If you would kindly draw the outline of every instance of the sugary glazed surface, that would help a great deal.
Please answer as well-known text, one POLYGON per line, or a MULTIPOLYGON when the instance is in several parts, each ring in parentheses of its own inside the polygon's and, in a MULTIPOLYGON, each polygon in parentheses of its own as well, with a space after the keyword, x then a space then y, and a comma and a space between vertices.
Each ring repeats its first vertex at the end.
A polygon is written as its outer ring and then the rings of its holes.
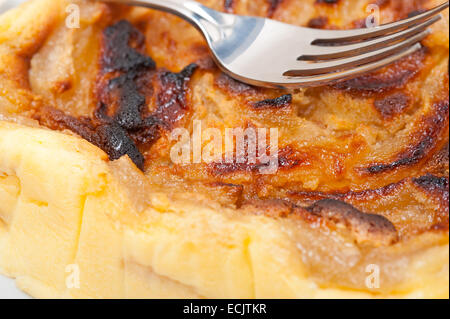
MULTIPOLYGON (((423 41, 423 49, 407 58, 377 72, 332 86, 297 90, 290 92, 255 88, 235 81, 218 71, 198 30, 178 18, 158 11, 74 0, 81 9, 80 28, 66 28, 67 1, 36 0, 0 18, 0 119, 18 122, 25 132, 48 128, 71 141, 75 135, 102 149, 108 156, 89 146, 89 153, 102 154, 105 173, 119 183, 119 195, 110 199, 121 203, 126 196, 141 213, 159 206, 151 194, 161 194, 166 207, 186 207, 179 219, 189 224, 230 215, 230 227, 262 230, 259 220, 275 226, 286 242, 291 270, 262 268, 260 275, 289 277, 289 281, 308 281, 309 288, 274 289, 258 287, 254 267, 250 294, 234 287, 222 295, 212 288, 204 290, 189 282, 198 296, 294 297, 319 296, 323 288, 337 289, 327 296, 343 296, 351 292, 380 296, 448 296, 449 163, 448 152, 449 129, 448 10, 444 12, 442 21, 432 27, 433 33, 423 41), (170 153, 173 144, 170 135, 175 128, 185 128, 192 133, 194 121, 201 121, 202 128, 277 128, 279 133, 279 171, 274 175, 262 175, 257 164, 230 164, 218 162, 178 165, 171 160, 170 153), (366 286, 366 265, 380 265, 383 286, 374 290, 366 286), (295 272, 296 263, 301 263, 301 275, 295 272), (211 213, 200 213, 196 213, 211 208, 211 213)), ((222 11, 270 17, 289 23, 318 28, 343 29, 362 27, 367 16, 366 8, 371 2, 379 5, 382 24, 404 18, 440 4, 439 0, 328 1, 310 0, 203 0, 204 4, 222 11)), ((111 217, 135 229, 147 218, 129 213, 111 217)), ((200 241, 230 236, 219 231, 211 234, 197 224, 190 229, 204 235, 200 241)), ((279 243, 274 242, 270 250, 275 259, 283 259, 279 243)), ((41 151, 58 158, 58 150, 43 145, 41 151)), ((7 210, 0 201, 0 219, 7 225, 7 210)), ((1 123, 0 132, 21 130, 1 123)), ((224 270, 238 268, 238 264, 225 263, 224 270)), ((4 168, 5 180, 13 174, 4 168)), ((50 171, 60 171, 64 168, 46 167, 50 171)), ((186 237, 193 236, 189 229, 184 229, 186 237)), ((2 171, 2 153, 0 157, 0 182, 2 171)), ((162 297, 164 288, 154 293, 162 297)), ((165 277, 173 278, 172 274, 162 272, 165 277)))

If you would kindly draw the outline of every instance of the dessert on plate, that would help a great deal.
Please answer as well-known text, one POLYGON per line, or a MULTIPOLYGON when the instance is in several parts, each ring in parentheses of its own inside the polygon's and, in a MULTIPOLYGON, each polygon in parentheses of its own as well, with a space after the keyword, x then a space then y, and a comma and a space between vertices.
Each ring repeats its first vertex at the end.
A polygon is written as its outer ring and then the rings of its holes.
MULTIPOLYGON (((15 278, 19 287, 32 296, 43 298, 449 298, 449 148, 449 14, 447 9, 425 41, 421 50, 379 71, 330 86, 285 91, 252 87, 224 75, 214 63, 202 38, 195 28, 173 15, 153 10, 86 1, 33 0, 0 16, 0 273, 15 278), (248 135, 244 153, 233 147, 232 162, 223 160, 230 155, 220 143, 219 156, 205 156, 195 161, 195 144, 200 146, 200 154, 210 154, 212 137, 204 133, 209 129, 219 133, 226 145, 228 129, 275 129, 277 136, 276 171, 263 173, 264 163, 250 160, 248 135), (174 151, 188 151, 184 161, 174 161, 174 151), (188 139, 178 140, 175 132, 187 132, 188 139), (200 135, 200 144, 192 140, 200 135)), ((238 14, 264 16, 288 23, 318 28, 341 29, 364 27, 369 0, 335 1, 203 0, 206 6, 238 14)), ((378 1, 381 23, 402 19, 440 4, 440 0, 402 1, 378 1)))

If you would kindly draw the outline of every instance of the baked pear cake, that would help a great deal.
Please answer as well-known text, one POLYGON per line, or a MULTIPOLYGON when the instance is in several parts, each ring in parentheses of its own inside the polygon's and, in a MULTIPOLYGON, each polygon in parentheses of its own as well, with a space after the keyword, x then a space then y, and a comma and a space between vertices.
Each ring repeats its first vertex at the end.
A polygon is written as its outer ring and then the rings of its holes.
MULTIPOLYGON (((0 16, 0 272, 15 279, 19 288, 37 298, 449 298, 449 13, 447 9, 417 52, 379 71, 332 85, 288 91, 253 87, 229 78, 217 68, 199 31, 178 17, 154 10, 89 1, 33 0, 0 16), (276 173, 262 173, 264 163, 249 161, 226 162, 220 157, 195 162, 188 153, 186 162, 173 161, 174 147, 182 141, 173 137, 175 132, 189 132, 181 150, 192 144, 190 138, 211 128, 225 136, 226 129, 277 129, 276 173)), ((230 0, 202 0, 205 5, 225 12, 273 18, 287 23, 325 29, 348 29, 364 27, 369 3, 378 5, 381 23, 402 19, 441 4, 441 0, 230 0)), ((200 144, 204 152, 210 139, 203 138, 200 144)), ((229 155, 221 146, 218 154, 229 155)))

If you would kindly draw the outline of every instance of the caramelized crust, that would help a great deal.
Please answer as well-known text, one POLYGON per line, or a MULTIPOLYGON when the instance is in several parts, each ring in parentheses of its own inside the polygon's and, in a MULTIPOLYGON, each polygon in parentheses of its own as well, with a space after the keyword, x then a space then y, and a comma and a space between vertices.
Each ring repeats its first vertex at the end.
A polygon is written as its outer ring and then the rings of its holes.
MULTIPOLYGON (((11 77, 7 69, 0 70, 1 85, 16 93, 16 97, 0 95, 1 99, 15 100, 14 107, 0 107, 0 113, 34 118, 42 125, 54 130, 71 131, 105 151, 112 162, 127 155, 145 175, 148 183, 171 193, 184 193, 187 189, 225 207, 230 207, 243 214, 258 214, 289 222, 298 220, 325 229, 342 231, 358 245, 374 247, 393 246, 425 233, 438 233, 447 239, 449 224, 449 172, 448 145, 449 135, 448 10, 444 12, 442 21, 432 27, 433 33, 424 40, 422 50, 381 70, 331 86, 296 90, 291 92, 253 87, 229 78, 214 65, 205 42, 195 29, 179 18, 157 11, 80 1, 84 8, 81 28, 70 30, 64 27, 63 17, 41 34, 37 45, 28 47, 27 52, 12 56, 19 73, 11 77), (274 176, 259 173, 260 163, 226 163, 222 161, 208 163, 174 164, 170 158, 170 151, 175 142, 169 137, 175 128, 185 128, 192 134, 197 119, 205 128, 216 128, 223 132, 228 128, 277 128, 279 132, 278 171, 274 176), (86 40, 76 45, 81 36, 86 40)), ((241 14, 266 16, 286 22, 318 28, 341 29, 353 28, 365 21, 367 1, 283 0, 202 0, 205 4, 219 10, 241 14)), ((382 23, 404 18, 439 4, 438 0, 378 1, 382 23)))
POLYGON ((364 213, 352 206, 340 200, 334 199, 323 199, 315 202, 311 205, 306 207, 301 207, 286 201, 276 200, 256 201, 248 202, 243 206, 243 210, 256 214, 261 211, 272 217, 293 218, 300 218, 310 223, 318 223, 323 225, 332 229, 341 228, 345 228, 359 245, 367 243, 374 246, 384 246, 393 244, 398 241, 398 234, 393 224, 386 218, 380 215, 364 213))
MULTIPOLYGON (((48 107, 38 109, 34 116, 42 124, 54 129, 68 129, 103 149, 113 161, 126 154, 156 185, 163 181, 176 190, 179 182, 205 185, 206 189, 220 183, 238 185, 243 190, 232 204, 238 205, 247 201, 280 198, 301 205, 304 199, 328 198, 338 201, 328 203, 328 208, 334 205, 336 212, 340 212, 342 201, 358 205, 349 199, 373 193, 381 196, 394 185, 429 185, 425 183, 404 183, 411 178, 415 181, 430 180, 430 171, 425 168, 435 153, 448 142, 448 73, 447 66, 448 44, 436 38, 449 35, 444 29, 445 21, 434 27, 436 32, 424 41, 424 49, 380 71, 328 87, 285 92, 252 87, 234 80, 223 74, 211 63, 205 45, 196 32, 175 17, 159 12, 136 9, 134 14, 115 6, 102 7, 104 20, 109 19, 108 27, 102 29, 97 58, 87 61, 97 72, 90 111, 81 116, 73 116, 47 98, 48 107), (170 163, 169 152, 174 142, 169 140, 170 132, 177 127, 184 127, 191 131, 194 119, 201 120, 206 126, 220 128, 274 127, 280 130, 279 169, 275 176, 264 176, 257 171, 261 164, 226 163, 222 162, 184 165, 170 163), (185 35, 179 32, 178 24, 187 30, 185 35), (170 30, 163 26, 168 23, 175 27, 170 30)), ((400 18, 431 6, 433 2, 388 1, 382 4, 382 16, 400 18)), ((439 197, 448 195, 448 184, 442 183, 441 193, 429 187, 415 187, 413 192, 420 192, 440 205, 433 218, 437 224, 448 223, 448 207, 439 197)), ((332 6, 335 12, 348 4, 344 1, 315 1, 307 12, 315 15, 310 19, 320 19, 327 10, 324 6, 332 6)), ((290 1, 267 1, 267 16, 295 13, 295 4, 290 1)), ((238 1, 224 1, 224 10, 247 14, 256 14, 249 8, 243 11, 243 4, 238 1)), ((438 159, 434 165, 443 168, 432 178, 448 180, 448 159, 438 159)), ((374 202, 366 213, 387 214, 393 207, 380 209, 374 202)), ((68 84, 72 80, 54 83, 58 91, 73 91, 68 84)), ((427 209, 418 205, 417 210, 427 209)))

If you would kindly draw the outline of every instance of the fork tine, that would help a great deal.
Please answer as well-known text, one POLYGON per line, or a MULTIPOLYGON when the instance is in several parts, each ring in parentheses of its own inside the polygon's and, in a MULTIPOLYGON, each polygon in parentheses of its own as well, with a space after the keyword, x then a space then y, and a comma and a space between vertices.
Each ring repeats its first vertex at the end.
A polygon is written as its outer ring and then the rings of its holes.
POLYGON ((311 44, 329 46, 335 44, 343 43, 367 39, 392 33, 418 24, 431 18, 450 6, 448 1, 443 4, 416 16, 396 22, 391 23, 372 28, 365 29, 345 30, 342 31, 323 31, 324 36, 313 41, 311 44), (325 34, 329 32, 329 36, 325 34))
POLYGON ((406 30, 379 38, 355 44, 346 45, 335 47, 314 47, 310 54, 299 56, 298 61, 312 61, 327 60, 348 57, 360 55, 372 51, 377 50, 404 39, 419 33, 442 18, 440 15, 439 15, 423 23, 406 30))
POLYGON ((417 43, 430 34, 430 30, 426 30, 406 40, 386 48, 372 52, 360 55, 360 56, 335 60, 328 62, 300 62, 300 65, 303 65, 303 68, 297 68, 286 72, 282 75, 289 76, 305 76, 316 75, 339 71, 369 63, 385 58, 417 43))
POLYGON ((405 50, 381 60, 351 69, 343 71, 326 74, 309 76, 301 77, 287 76, 276 85, 271 86, 273 87, 282 88, 296 88, 299 86, 308 87, 306 86, 328 85, 352 78, 354 78, 378 70, 417 51, 423 47, 417 42, 415 45, 405 50))

